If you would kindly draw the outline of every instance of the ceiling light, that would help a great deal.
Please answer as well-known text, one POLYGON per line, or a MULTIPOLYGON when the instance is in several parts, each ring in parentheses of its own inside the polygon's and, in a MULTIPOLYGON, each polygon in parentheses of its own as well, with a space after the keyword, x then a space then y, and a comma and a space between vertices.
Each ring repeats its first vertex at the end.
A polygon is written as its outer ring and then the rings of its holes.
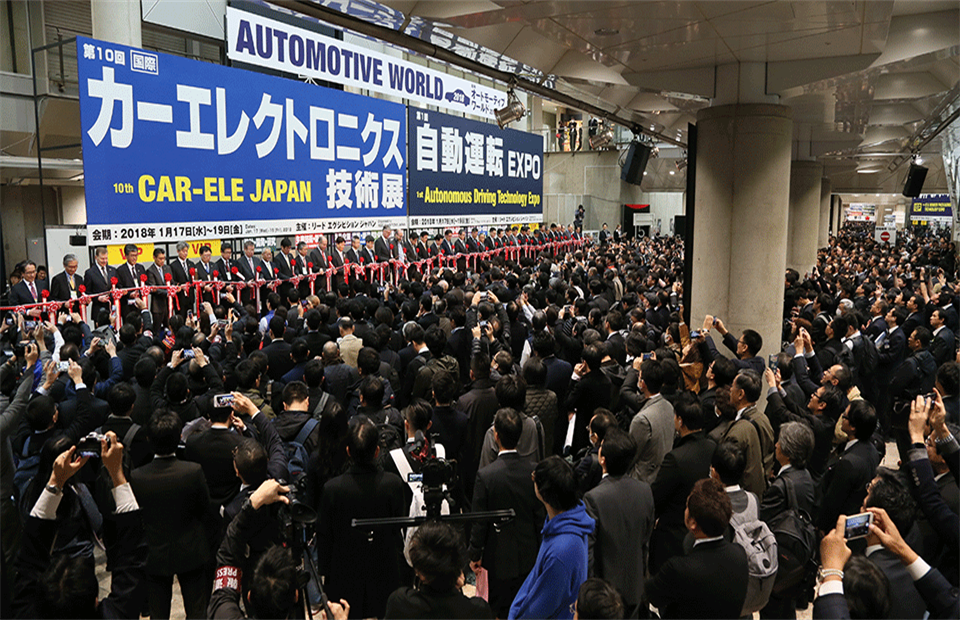
POLYGON ((606 28, 600 28, 595 31, 595 35, 600 36, 610 36, 619 34, 620 31, 618 29, 606 28))
POLYGON ((669 175, 674 175, 677 173, 673 170, 670 170, 669 173, 669 175))
POLYGON ((857 173, 862 174, 875 174, 881 171, 878 169, 859 169, 858 168, 857 173))
POLYGON ((595 137, 590 139, 590 145, 591 149, 598 150, 603 148, 610 144, 613 140, 614 134, 612 129, 609 128, 601 132, 595 137))
POLYGON ((647 171, 644 171, 643 174, 643 176, 646 176, 647 175, 647 171))
POLYGON ((917 165, 922 165, 924 162, 923 157, 919 155, 917 155, 914 160, 917 165))
POLYGON ((507 125, 522 118, 526 112, 525 108, 511 88, 507 93, 507 103, 505 107, 495 111, 495 117, 500 128, 503 129, 507 125))

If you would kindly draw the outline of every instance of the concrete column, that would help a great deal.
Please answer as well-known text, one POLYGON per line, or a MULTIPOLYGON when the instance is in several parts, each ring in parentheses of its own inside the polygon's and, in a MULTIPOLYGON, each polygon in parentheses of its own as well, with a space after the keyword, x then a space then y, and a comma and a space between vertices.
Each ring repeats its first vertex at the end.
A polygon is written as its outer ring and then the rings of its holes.
POLYGON ((820 211, 818 241, 818 249, 827 247, 829 240, 831 193, 832 185, 828 177, 821 178, 820 201, 820 211))
POLYGON ((697 177, 694 224, 695 230, 691 300, 692 324, 697 325, 705 314, 719 316, 731 333, 736 335, 748 328, 758 331, 764 340, 762 356, 780 351, 785 262, 786 258, 792 130, 792 116, 789 107, 769 104, 742 104, 707 108, 698 112, 697 177))
POLYGON ((841 199, 835 200, 835 214, 834 233, 838 234, 842 226, 844 219, 844 206, 841 199))
POLYGON ((91 0, 91 6, 93 37, 97 39, 138 48, 142 47, 141 34, 141 0, 91 0))
POLYGON ((821 179, 823 172, 823 165, 814 161, 795 161, 791 161, 789 199, 789 225, 786 266, 795 269, 802 275, 813 268, 816 262, 817 245, 819 230, 820 200, 821 179))

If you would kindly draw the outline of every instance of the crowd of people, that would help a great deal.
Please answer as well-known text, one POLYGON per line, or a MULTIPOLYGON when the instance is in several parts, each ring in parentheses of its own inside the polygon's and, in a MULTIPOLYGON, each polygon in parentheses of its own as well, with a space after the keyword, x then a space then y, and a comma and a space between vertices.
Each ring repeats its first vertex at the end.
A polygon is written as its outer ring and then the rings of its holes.
MULTIPOLYGON (((960 369, 956 347, 958 281, 953 243, 941 237, 901 234, 895 246, 875 243, 866 228, 848 225, 822 249, 810 274, 785 271, 783 342, 771 348, 754 329, 734 335, 717 316, 690 320, 683 305, 684 245, 680 237, 626 239, 608 233, 583 245, 574 226, 437 235, 438 255, 477 257, 409 270, 393 284, 376 276, 335 279, 330 291, 305 289, 296 269, 362 262, 363 239, 296 248, 284 238, 277 256, 255 256, 252 242, 237 259, 225 243, 216 268, 206 248, 198 264, 157 255, 144 274, 163 283, 166 271, 233 273, 243 282, 272 272, 281 283, 259 300, 242 287, 185 291, 170 315, 166 298, 147 303, 133 292, 117 303, 93 287, 92 327, 69 305, 54 320, 13 312, 0 326, 0 396, 3 617, 170 617, 173 577, 177 577, 187 618, 287 618, 329 614, 336 618, 645 618, 655 612, 665 618, 793 618, 812 603, 817 618, 958 618, 960 369), (105 546, 111 594, 99 600, 93 559, 95 546, 105 546), (480 251, 514 242, 534 251, 517 255, 480 251), (576 250, 564 251, 550 241, 578 241, 576 250), (466 582, 476 584, 477 598, 462 594, 466 582)), ((378 239, 366 238, 371 260, 421 257, 421 241, 386 228, 378 239)), ((134 248, 125 264, 110 268, 104 252, 83 279, 140 278, 134 248)), ((75 300, 77 260, 69 255, 48 288, 75 300)), ((35 264, 24 264, 22 306, 41 298, 35 264)))

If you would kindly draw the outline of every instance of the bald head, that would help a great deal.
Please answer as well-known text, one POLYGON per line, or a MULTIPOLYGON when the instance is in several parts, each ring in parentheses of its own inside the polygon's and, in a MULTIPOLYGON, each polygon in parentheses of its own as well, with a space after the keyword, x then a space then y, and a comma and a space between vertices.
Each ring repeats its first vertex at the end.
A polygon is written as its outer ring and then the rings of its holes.
POLYGON ((324 362, 331 362, 336 360, 339 356, 339 348, 336 342, 331 342, 324 343, 322 350, 322 357, 324 362))

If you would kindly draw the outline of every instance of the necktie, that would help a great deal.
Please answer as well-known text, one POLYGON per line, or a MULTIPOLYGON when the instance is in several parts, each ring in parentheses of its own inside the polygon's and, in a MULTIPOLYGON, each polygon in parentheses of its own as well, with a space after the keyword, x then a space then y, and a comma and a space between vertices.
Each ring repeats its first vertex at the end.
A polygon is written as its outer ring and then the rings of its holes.
POLYGON ((106 267, 101 267, 101 271, 103 276, 103 278, 106 284, 109 285, 109 280, 108 280, 106 267))
POLYGON ((130 267, 132 278, 135 287, 137 284, 137 277, 136 273, 135 266, 131 264, 130 267))
POLYGON ((252 258, 248 258, 248 262, 250 269, 251 274, 255 274, 255 270, 252 258))
POLYGON ((34 301, 37 301, 37 293, 34 282, 30 282, 30 290, 34 301))
POLYGON ((205 264, 205 269, 208 275, 210 275, 210 264, 208 263, 205 264))

